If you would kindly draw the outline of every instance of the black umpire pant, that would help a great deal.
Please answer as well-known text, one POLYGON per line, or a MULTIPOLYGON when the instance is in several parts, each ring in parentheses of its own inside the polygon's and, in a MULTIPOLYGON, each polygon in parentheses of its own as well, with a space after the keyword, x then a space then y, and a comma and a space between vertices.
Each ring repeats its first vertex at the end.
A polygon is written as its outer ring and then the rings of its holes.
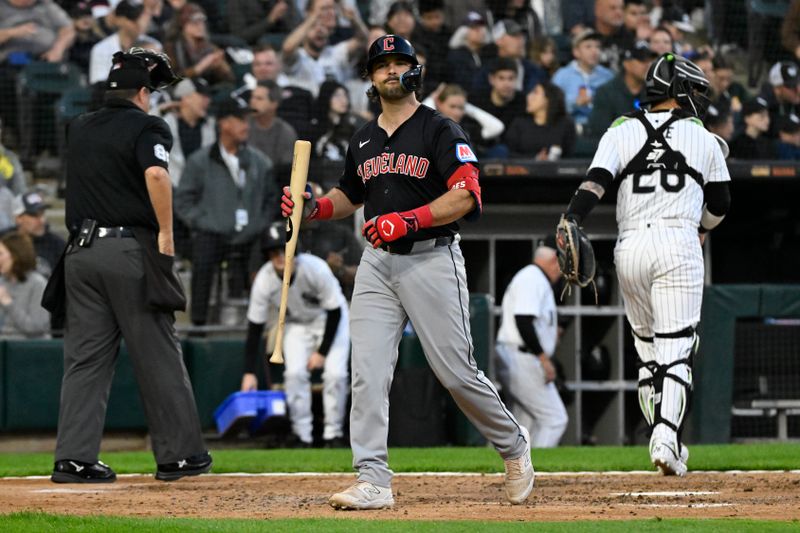
POLYGON ((183 361, 181 348, 174 326, 174 314, 150 311, 145 304, 143 251, 135 238, 96 238, 89 248, 73 247, 65 257, 66 311, 64 346, 64 372, 55 461, 69 459, 92 463, 97 461, 105 418, 108 399, 121 339, 125 339, 138 383, 157 464, 171 463, 206 451, 190 381, 183 361))

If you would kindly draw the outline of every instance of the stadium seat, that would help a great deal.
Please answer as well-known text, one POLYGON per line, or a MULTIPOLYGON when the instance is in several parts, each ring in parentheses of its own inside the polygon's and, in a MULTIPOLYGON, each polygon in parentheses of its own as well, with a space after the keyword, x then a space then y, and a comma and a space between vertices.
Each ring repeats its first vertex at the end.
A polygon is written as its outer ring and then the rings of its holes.
POLYGON ((56 140, 54 107, 57 100, 68 89, 84 86, 85 82, 79 67, 69 63, 54 63, 34 61, 25 66, 19 74, 17 89, 17 103, 21 150, 20 155, 24 165, 29 165, 33 157, 41 150, 46 148, 55 149, 57 144, 56 140))

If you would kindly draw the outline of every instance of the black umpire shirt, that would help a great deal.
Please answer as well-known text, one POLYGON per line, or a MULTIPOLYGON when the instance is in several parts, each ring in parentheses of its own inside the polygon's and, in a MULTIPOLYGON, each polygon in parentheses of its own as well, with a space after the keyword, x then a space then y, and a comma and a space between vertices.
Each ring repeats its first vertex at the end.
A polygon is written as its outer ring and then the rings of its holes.
MULTIPOLYGON (((357 131, 351 139, 347 153, 344 171, 338 186, 353 204, 364 204, 364 215, 366 220, 396 211, 407 211, 426 205, 447 192, 447 181, 458 167, 468 162, 478 167, 478 162, 463 130, 456 123, 424 105, 420 105, 412 116, 398 128, 390 138, 377 123, 377 119, 371 121, 357 131)), ((411 235, 398 239, 397 243, 430 239, 441 236, 452 236, 459 228, 455 222, 446 225, 423 229, 411 235)))
POLYGON ((163 119, 147 114, 129 100, 114 100, 108 102, 100 110, 80 116, 70 123, 67 132, 67 156, 66 223, 71 233, 76 233, 83 219, 95 219, 100 227, 123 226, 152 228, 155 234, 159 228, 147 189, 144 174, 145 170, 152 166, 168 167, 169 153, 172 146, 172 134, 163 119))

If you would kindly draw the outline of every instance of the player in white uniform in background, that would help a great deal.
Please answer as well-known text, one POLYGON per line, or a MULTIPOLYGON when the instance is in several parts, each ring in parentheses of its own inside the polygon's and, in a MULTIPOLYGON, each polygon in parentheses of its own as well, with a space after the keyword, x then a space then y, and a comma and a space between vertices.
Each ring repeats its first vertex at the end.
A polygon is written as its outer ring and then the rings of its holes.
POLYGON ((529 429, 532 447, 544 448, 557 446, 566 428, 568 421, 567 411, 554 383, 556 372, 551 359, 556 349, 558 337, 558 326, 556 304, 552 286, 559 278, 560 274, 554 238, 549 238, 535 250, 533 263, 517 272, 506 289, 502 301, 502 313, 496 348, 498 377, 502 384, 507 405, 520 423, 529 429))
MULTIPOLYGON (((347 445, 343 438, 343 425, 349 390, 348 366, 350 347, 347 304, 338 281, 325 261, 311 254, 301 253, 295 256, 293 276, 288 295, 283 351, 285 361, 284 384, 293 432, 302 447, 311 446, 313 424, 310 376, 313 370, 322 369, 324 422, 323 439, 326 447, 343 447, 347 445)), ((269 227, 261 248, 268 258, 257 274, 252 286, 247 316, 249 327, 245 350, 245 373, 242 380, 241 391, 257 390, 256 363, 265 356, 257 349, 266 324, 271 325, 278 317, 285 260, 281 224, 269 227)))
POLYGON ((646 78, 646 102, 650 109, 637 111, 616 120, 603 136, 584 182, 575 193, 565 215, 580 224, 616 178, 620 180, 616 215, 619 231, 615 252, 615 262, 626 313, 632 329, 639 358, 639 402, 645 418, 652 431, 650 443, 651 462, 665 475, 685 475, 688 452, 681 442, 681 431, 690 401, 692 386, 691 363, 699 340, 695 331, 700 319, 704 276, 703 244, 706 233, 721 222, 730 207, 729 174, 725 162, 727 147, 723 141, 707 131, 698 117, 703 115, 708 104, 706 96, 709 84, 701 69, 682 57, 668 53, 657 58, 649 68, 646 78))

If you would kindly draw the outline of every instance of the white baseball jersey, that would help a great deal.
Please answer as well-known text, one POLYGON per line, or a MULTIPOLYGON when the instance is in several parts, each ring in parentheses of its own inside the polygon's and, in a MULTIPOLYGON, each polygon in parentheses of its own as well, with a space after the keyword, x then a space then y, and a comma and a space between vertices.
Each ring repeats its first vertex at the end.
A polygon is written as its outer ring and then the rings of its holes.
MULTIPOLYGON (((336 309, 346 305, 346 301, 338 281, 324 260, 310 254, 302 253, 295 257, 294 276, 288 294, 286 322, 291 323, 309 323, 324 319, 326 311, 336 309)), ((282 277, 278 276, 271 262, 266 262, 259 271, 253 283, 247 315, 249 321, 260 324, 267 323, 270 316, 270 310, 279 310, 282 284, 282 277)))
MULTIPOLYGON (((663 219, 674 219, 685 220, 695 226, 699 225, 703 204, 703 186, 709 182, 729 181, 730 177, 724 157, 716 139, 703 126, 698 118, 686 118, 677 120, 663 132, 664 138, 670 147, 683 155, 688 165, 699 173, 702 185, 688 174, 671 172, 662 159, 665 153, 664 147, 657 140, 649 138, 644 126, 635 118, 619 117, 602 137, 590 168, 604 168, 617 178, 648 141, 651 149, 647 157, 648 167, 654 171, 648 174, 627 176, 622 181, 618 192, 616 218, 619 225, 663 219)), ((673 116, 668 112, 646 112, 645 117, 656 129, 673 116)))
POLYGON ((520 347, 525 345, 516 325, 515 315, 535 315, 534 328, 540 344, 546 354, 551 357, 555 350, 557 338, 557 325, 556 304, 550 283, 546 275, 538 266, 532 264, 523 268, 513 277, 504 294, 502 301, 501 325, 498 332, 497 341, 501 343, 509 344, 520 347))

